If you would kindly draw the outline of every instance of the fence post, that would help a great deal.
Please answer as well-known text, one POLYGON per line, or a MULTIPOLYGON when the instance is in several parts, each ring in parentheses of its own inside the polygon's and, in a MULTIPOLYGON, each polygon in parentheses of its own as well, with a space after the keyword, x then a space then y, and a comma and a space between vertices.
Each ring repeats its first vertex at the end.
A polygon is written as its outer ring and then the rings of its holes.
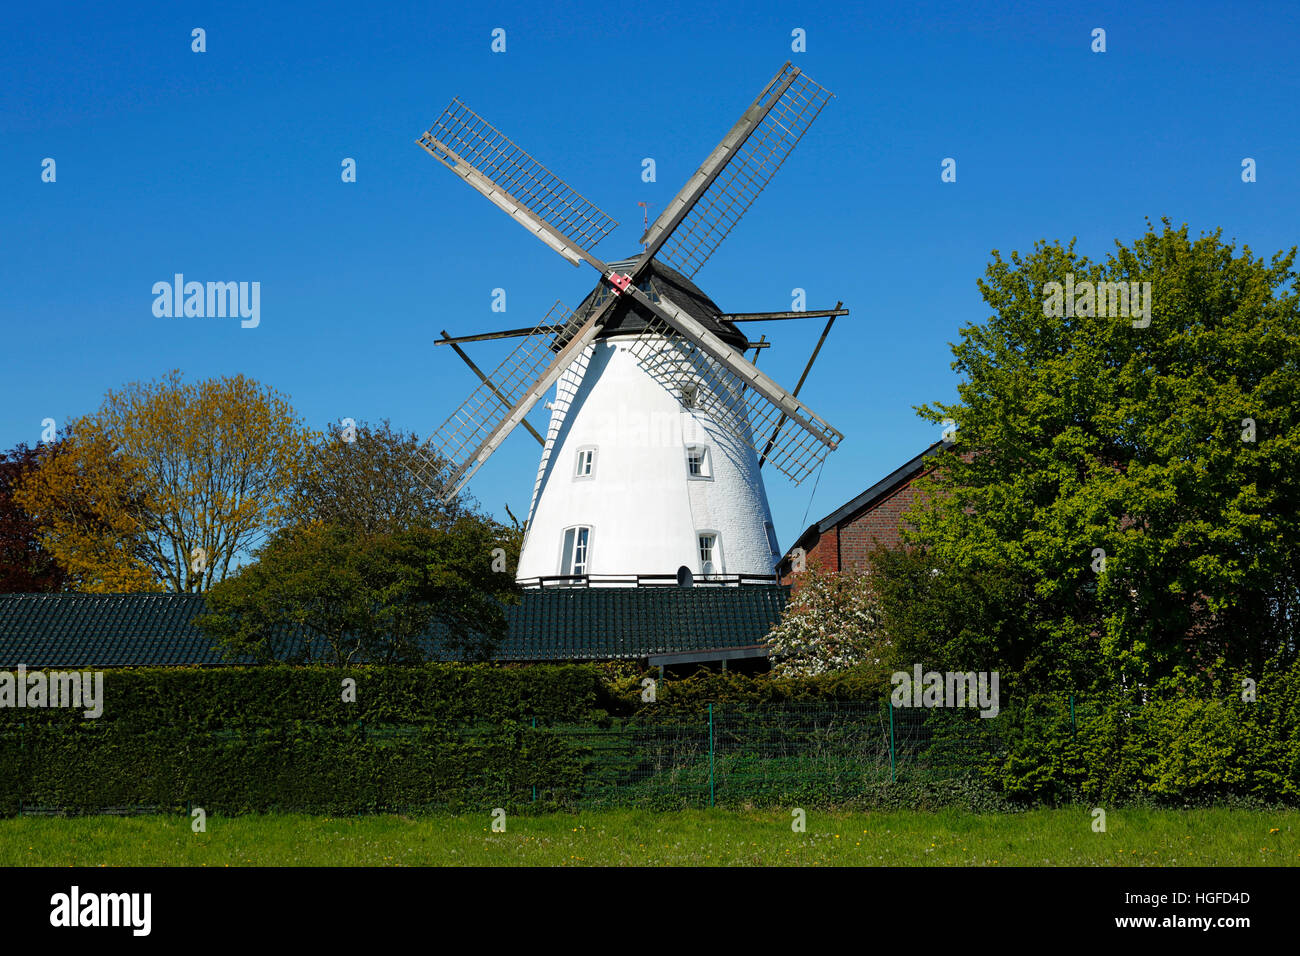
POLYGON ((888 702, 889 710, 890 748, 891 782, 896 782, 896 759, 895 754, 896 750, 894 720, 894 708, 892 699, 888 702))
MULTIPOLYGON (((535 802, 537 798, 537 789, 535 783, 532 787, 532 800, 535 802)), ((532 719, 532 727, 535 731, 537 724, 537 720, 535 716, 532 719)))
POLYGON ((1069 700, 1072 732, 1072 736, 1075 736, 1077 732, 1077 727, 1075 715, 1075 700, 1074 695, 1070 695, 1069 700))
POLYGON ((714 807, 715 801, 714 748, 714 735, 713 704, 709 702, 708 707, 709 741, 709 780, 710 798, 709 807, 714 807))

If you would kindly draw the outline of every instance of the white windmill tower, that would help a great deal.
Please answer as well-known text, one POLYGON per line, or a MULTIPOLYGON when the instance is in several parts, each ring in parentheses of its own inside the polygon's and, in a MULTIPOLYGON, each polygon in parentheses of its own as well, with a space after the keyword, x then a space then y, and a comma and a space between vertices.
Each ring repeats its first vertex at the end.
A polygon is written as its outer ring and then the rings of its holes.
POLYGON ((807 476, 844 437, 796 398, 840 308, 810 312, 726 314, 690 281, 772 177, 830 97, 828 92, 786 63, 643 236, 640 256, 606 264, 590 251, 618 224, 456 99, 419 142, 423 148, 577 267, 584 260, 601 274, 599 284, 571 314, 559 302, 537 327, 454 338, 443 336, 483 382, 425 444, 427 467, 419 477, 449 497, 457 493, 517 425, 523 424, 543 446, 517 576, 522 583, 642 583, 655 580, 770 581, 780 555, 760 471, 768 463, 797 483, 807 476), (751 345, 736 322, 827 316, 826 328, 794 392, 787 392, 744 357, 751 345), (458 347, 460 342, 522 336, 520 345, 489 377, 458 347), (524 418, 552 387, 551 420, 544 438, 524 418))

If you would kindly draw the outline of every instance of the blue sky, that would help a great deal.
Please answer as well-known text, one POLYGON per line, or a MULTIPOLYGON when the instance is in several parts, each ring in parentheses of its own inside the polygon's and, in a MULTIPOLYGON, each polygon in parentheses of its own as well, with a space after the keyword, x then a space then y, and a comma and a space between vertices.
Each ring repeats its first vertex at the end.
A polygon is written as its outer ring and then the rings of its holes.
MULTIPOLYGON (((912 406, 955 396, 950 347, 961 324, 988 316, 975 284, 993 251, 1029 250, 1035 240, 1078 237, 1080 251, 1098 258, 1163 216, 1236 239, 1264 255, 1295 244, 1300 194, 1300 4, 750 4, 718 7, 670 0, 653 4, 160 4, 153 8, 51 4, 10 6, 0 44, 0 244, 0 448, 39 440, 42 418, 66 419, 96 407, 107 389, 179 368, 192 379, 242 372, 284 392, 313 427, 348 416, 430 434, 476 384, 469 370, 435 338, 533 324, 559 299, 574 307, 593 285, 594 272, 572 268, 421 151, 413 142, 457 95, 622 223, 596 250, 609 261, 638 251, 642 199, 663 206, 787 58, 836 95, 764 194, 695 279, 727 311, 787 310, 795 286, 807 290, 809 309, 847 305, 801 397, 847 436, 814 483, 767 479, 781 545, 939 437, 912 406), (261 325, 243 330, 236 319, 155 318, 151 286, 180 272, 193 279, 261 282, 261 325), (1241 158, 1257 160, 1258 182, 1241 183, 1241 158), (939 181, 943 158, 957 159, 957 183, 939 181), (357 160, 357 183, 340 181, 343 157, 357 160), (656 158, 658 182, 641 181, 642 158, 656 158), (192 28, 206 29, 207 53, 191 52, 192 28), (506 53, 490 52, 491 30, 506 29, 506 53), (495 287, 507 289, 507 313, 490 311, 495 287), (1107 52, 1090 51, 1093 28, 1106 29, 1107 52), (806 30, 807 53, 791 53, 793 29, 806 30), (43 158, 56 159, 57 182, 41 182, 43 158)), ((539 448, 519 429, 470 486, 488 512, 526 512, 539 448)), ((771 324, 761 368, 792 386, 820 330, 820 320, 771 324)), ((491 342, 470 347, 479 365, 493 368, 505 348, 491 342)))

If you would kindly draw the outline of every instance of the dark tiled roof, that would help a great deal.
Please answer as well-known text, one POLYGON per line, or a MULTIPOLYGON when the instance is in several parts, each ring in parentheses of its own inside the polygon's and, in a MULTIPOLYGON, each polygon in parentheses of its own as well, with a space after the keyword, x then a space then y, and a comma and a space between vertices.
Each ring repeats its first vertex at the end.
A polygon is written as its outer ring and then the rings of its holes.
POLYGON ((68 594, 0 595, 0 657, 9 667, 21 663, 34 667, 168 665, 222 663, 221 656, 191 622, 204 609, 201 595, 151 594, 115 595, 68 594))
MULTIPOLYGON (((524 591, 521 604, 507 609, 509 632, 494 656, 502 661, 563 661, 648 658, 652 654, 719 651, 762 644, 788 599, 788 589, 780 586, 747 585, 738 587, 654 588, 556 588, 524 591)), ((205 609, 202 595, 176 594, 101 595, 83 594, 19 595, 0 595, 0 669, 24 664, 31 668, 185 665, 218 665, 228 662, 192 622, 205 609)), ((450 658, 437 633, 420 642, 429 659, 450 658)), ((299 634, 287 645, 300 650, 303 641, 299 634)))
POLYGON ((510 634, 497 653, 502 660, 534 660, 609 658, 645 658, 651 654, 731 648, 762 643, 779 616, 788 597, 788 589, 780 586, 748 585, 731 587, 557 588, 525 591, 523 604, 509 609, 510 634))

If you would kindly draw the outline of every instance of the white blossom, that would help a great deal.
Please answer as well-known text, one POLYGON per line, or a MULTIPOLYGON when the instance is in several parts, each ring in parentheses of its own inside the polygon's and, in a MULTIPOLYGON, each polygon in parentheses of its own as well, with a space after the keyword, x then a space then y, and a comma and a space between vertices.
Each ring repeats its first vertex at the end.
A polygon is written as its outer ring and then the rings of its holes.
POLYGON ((888 644, 880 630, 879 616, 865 571, 828 572, 815 567, 800 574, 799 583, 780 621, 769 634, 774 672, 782 676, 811 676, 850 668, 869 661, 879 663, 882 645, 888 644))

